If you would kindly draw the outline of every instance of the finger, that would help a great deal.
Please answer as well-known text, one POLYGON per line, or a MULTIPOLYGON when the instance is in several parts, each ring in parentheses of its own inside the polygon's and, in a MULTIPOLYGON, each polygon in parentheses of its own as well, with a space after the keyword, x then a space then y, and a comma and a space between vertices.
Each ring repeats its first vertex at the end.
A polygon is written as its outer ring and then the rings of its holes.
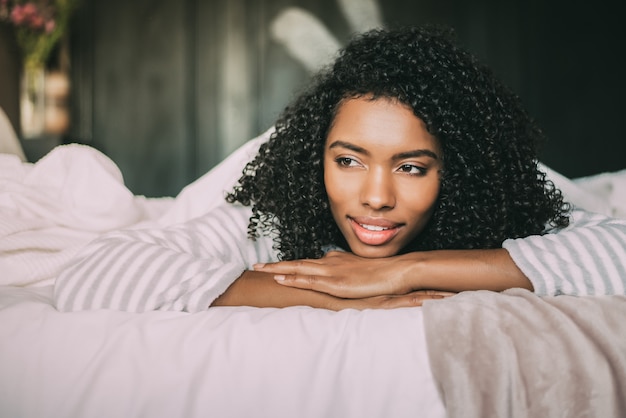
POLYGON ((442 299, 446 297, 446 296, 435 294, 429 294, 413 292, 405 295, 395 295, 381 296, 359 299, 344 299, 339 302, 339 309, 351 308, 356 309, 391 309, 417 307, 422 306, 424 301, 442 299))
POLYGON ((429 290, 420 290, 412 292, 412 293, 416 294, 420 294, 428 296, 429 295, 439 295, 443 297, 447 297, 456 295, 458 293, 454 292, 434 290, 427 289, 429 290))
POLYGON ((446 296, 439 294, 428 294, 414 292, 406 295, 396 296, 391 296, 387 299, 386 308, 413 307, 422 306, 424 301, 433 300, 437 300, 445 298, 446 296))
POLYGON ((355 283, 349 279, 336 276, 330 276, 298 274, 294 275, 280 274, 275 274, 274 277, 277 283, 287 286, 296 288, 313 290, 331 295, 337 297, 347 299, 359 299, 373 297, 381 297, 378 295, 387 294, 380 291, 380 287, 377 283, 363 284, 355 283))
POLYGON ((321 277, 313 275, 293 274, 285 275, 287 274, 277 274, 273 276, 277 283, 287 286, 296 288, 313 290, 326 293, 330 293, 326 281, 327 277, 321 277))
POLYGON ((378 293, 369 291, 367 287, 362 287, 351 285, 341 278, 332 276, 309 275, 303 274, 291 275, 277 274, 273 276, 277 283, 287 286, 296 288, 313 290, 331 295, 337 297, 351 299, 368 297, 378 293))
POLYGON ((292 261, 285 261, 273 263, 257 264, 253 265, 253 269, 256 271, 260 271, 274 273, 291 275, 302 274, 308 275, 323 274, 323 270, 320 265, 312 260, 296 260, 292 261))

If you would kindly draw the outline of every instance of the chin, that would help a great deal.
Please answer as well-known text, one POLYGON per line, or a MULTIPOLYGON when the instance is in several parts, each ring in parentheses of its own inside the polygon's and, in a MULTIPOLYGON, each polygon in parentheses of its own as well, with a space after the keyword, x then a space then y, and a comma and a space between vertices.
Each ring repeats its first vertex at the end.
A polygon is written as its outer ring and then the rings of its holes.
POLYGON ((365 258, 384 258, 394 256, 400 252, 395 248, 381 247, 371 246, 365 247, 359 246, 358 248, 352 249, 352 253, 358 256, 365 258))

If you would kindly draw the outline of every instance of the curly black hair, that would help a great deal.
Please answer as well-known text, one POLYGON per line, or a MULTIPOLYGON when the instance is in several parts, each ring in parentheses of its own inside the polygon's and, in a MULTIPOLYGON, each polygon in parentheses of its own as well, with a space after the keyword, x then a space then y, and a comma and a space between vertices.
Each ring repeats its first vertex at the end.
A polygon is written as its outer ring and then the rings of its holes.
POLYGON ((272 234, 280 259, 320 258, 326 245, 346 246, 346 242, 332 217, 324 184, 323 157, 326 137, 339 105, 345 99, 367 97, 390 99, 408 106, 426 125, 429 132, 439 140, 443 153, 440 195, 431 219, 423 231, 404 251, 446 249, 498 248, 505 239, 544 233, 546 226, 563 227, 567 225, 569 205, 563 201, 562 195, 537 167, 536 147, 544 139, 541 131, 524 110, 518 97, 499 82, 490 70, 457 44, 452 29, 431 27, 405 27, 394 29, 378 29, 356 36, 339 54, 333 65, 321 71, 314 79, 311 86, 296 98, 282 113, 268 142, 262 145, 256 158, 247 165, 234 191, 227 196, 227 202, 253 206, 248 233, 253 238, 261 234, 272 234))

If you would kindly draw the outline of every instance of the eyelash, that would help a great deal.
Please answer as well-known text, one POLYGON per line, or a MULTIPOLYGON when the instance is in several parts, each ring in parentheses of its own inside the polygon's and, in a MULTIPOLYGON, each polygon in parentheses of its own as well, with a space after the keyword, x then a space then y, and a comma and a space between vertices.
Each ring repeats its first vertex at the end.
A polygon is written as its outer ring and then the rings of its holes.
POLYGON ((399 167, 399 170, 412 176, 422 176, 426 174, 427 173, 427 169, 413 164, 404 164, 399 167), (417 172, 413 173, 409 172, 413 169, 417 169, 417 172), (404 171, 403 168, 408 168, 408 171, 404 171))
MULTIPOLYGON (((402 164, 398 169, 400 172, 405 173, 411 176, 422 176, 427 173, 427 169, 413 164, 402 164), (413 170, 417 170, 417 172, 410 173, 413 170)), ((349 157, 339 157, 334 160, 341 167, 355 167, 354 163, 359 164, 357 160, 353 158, 349 157)))
POLYGON ((352 163, 357 163, 357 160, 353 159, 355 158, 347 157, 339 157, 335 159, 335 160, 338 165, 342 167, 348 167, 353 166, 352 163))

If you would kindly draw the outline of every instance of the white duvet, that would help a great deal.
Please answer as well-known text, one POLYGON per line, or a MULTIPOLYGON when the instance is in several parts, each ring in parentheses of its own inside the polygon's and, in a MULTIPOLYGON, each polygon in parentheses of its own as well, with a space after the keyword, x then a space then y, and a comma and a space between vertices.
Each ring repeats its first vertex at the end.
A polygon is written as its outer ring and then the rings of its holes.
POLYGON ((3 287, 0 293, 0 417, 88 418, 93 417, 290 417, 441 417, 445 416, 429 367, 423 330, 421 309, 379 310, 334 312, 301 307, 285 309, 217 308, 197 314, 174 312, 152 312, 140 314, 106 311, 59 313, 51 305, 51 289, 47 287, 24 289, 3 287))

